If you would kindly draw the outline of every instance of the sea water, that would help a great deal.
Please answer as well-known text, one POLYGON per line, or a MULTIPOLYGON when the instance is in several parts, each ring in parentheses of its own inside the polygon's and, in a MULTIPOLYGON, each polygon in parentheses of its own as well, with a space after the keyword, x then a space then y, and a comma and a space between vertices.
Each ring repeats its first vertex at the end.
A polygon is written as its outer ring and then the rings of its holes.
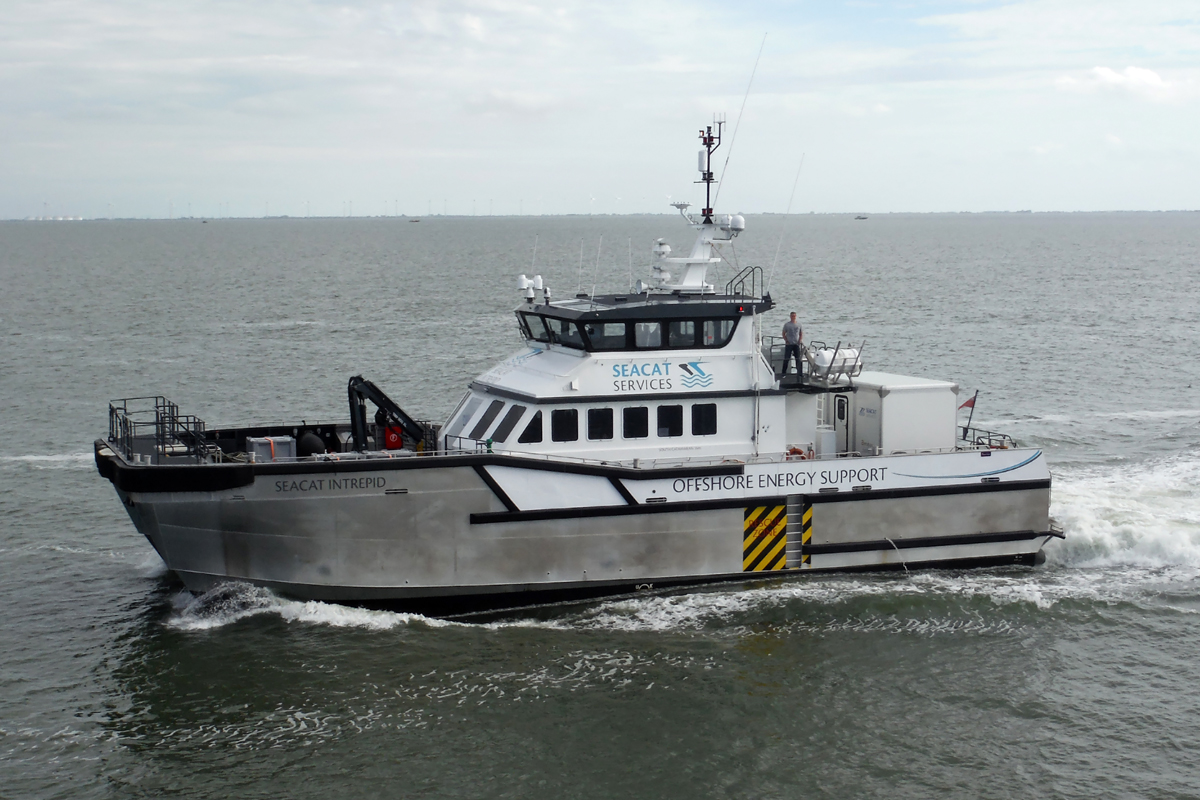
POLYGON ((796 309, 808 340, 862 344, 868 368, 954 380, 979 397, 974 422, 1045 450, 1055 477, 1052 512, 1068 538, 1049 543, 1044 567, 827 576, 534 609, 467 622, 288 600, 239 584, 193 598, 165 570, 92 464, 91 441, 106 434, 108 399, 161 393, 213 424, 345 418, 345 380, 361 372, 418 417, 444 418, 473 377, 518 348, 516 274, 543 274, 557 296, 623 289, 644 276, 655 237, 686 249, 693 233, 673 216, 612 217, 0 222, 0 797, 437 797, 1186 797, 1200 791, 1200 366, 1200 214, 752 216, 714 281, 722 286, 741 266, 762 265, 778 307, 763 322, 770 334, 796 309))

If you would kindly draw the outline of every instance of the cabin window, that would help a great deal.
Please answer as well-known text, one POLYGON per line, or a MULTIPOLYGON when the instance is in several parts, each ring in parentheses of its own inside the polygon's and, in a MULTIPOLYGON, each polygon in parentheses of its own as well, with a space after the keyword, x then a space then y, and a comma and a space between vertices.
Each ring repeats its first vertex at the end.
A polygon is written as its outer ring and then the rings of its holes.
POLYGON ((551 342, 578 349, 584 349, 582 337, 575 323, 560 319, 544 318, 551 335, 551 342))
POLYGON ((691 406, 692 422, 692 435, 714 435, 717 431, 717 406, 714 402, 706 404, 695 404, 691 406))
POLYGON ((474 395, 468 402, 461 414, 449 428, 445 433, 450 436, 456 436, 460 435, 483 401, 483 398, 474 395))
POLYGON ((493 433, 491 438, 497 443, 501 443, 505 442, 526 410, 526 406, 518 405, 513 405, 509 409, 493 433))
POLYGON ((478 422, 469 434, 469 438, 476 439, 481 439, 504 405, 504 401, 500 400, 493 400, 480 418, 478 422))
POLYGON ((639 348, 658 348, 662 346, 662 331, 660 322, 637 322, 635 325, 635 346, 639 348))
POLYGON ((602 323, 594 323, 586 325, 586 331, 592 350, 602 351, 609 350, 622 350, 627 348, 627 322, 604 322, 602 323))
POLYGON ((561 442, 574 441, 578 439, 578 409, 558 409, 551 412, 551 435, 552 441, 561 442))
POLYGON ((680 404, 657 407, 657 435, 662 438, 683 436, 683 408, 680 404))
POLYGON ((702 333, 701 344, 706 347, 723 347, 729 340, 735 327, 736 321, 732 319, 717 319, 715 320, 705 320, 702 325, 702 333))
POLYGON ((648 438, 648 407, 628 407, 623 410, 623 439, 648 438))
POLYGON ((542 317, 535 315, 525 314, 521 314, 520 318, 530 337, 536 341, 546 343, 550 342, 550 336, 547 330, 542 317))
POLYGON ((695 341, 696 325, 694 321, 671 321, 668 327, 668 341, 670 347, 694 347, 696 343, 695 341))
POLYGON ((609 408, 588 409, 587 415, 589 440, 608 440, 613 438, 614 426, 614 420, 613 409, 609 408))
POLYGON ((541 411, 537 411, 533 416, 528 424, 518 439, 518 442, 523 444, 534 443, 539 443, 543 441, 543 419, 541 411))

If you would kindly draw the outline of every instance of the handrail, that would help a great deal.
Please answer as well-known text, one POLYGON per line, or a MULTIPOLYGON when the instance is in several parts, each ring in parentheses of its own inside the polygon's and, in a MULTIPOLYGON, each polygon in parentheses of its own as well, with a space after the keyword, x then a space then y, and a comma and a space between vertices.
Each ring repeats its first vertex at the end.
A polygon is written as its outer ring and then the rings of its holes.
POLYGON ((725 292, 726 296, 739 296, 757 299, 761 298, 760 288, 763 287, 763 271, 761 266, 747 266, 736 275, 727 283, 725 292), (751 285, 749 294, 745 292, 747 282, 751 285))

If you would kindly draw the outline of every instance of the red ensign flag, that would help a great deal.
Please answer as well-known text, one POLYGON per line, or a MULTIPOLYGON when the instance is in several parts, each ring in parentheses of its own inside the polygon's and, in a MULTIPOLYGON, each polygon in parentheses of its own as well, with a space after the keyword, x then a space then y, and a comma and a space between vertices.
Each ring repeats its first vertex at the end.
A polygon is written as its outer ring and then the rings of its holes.
POLYGON ((975 396, 972 397, 959 406, 959 410, 966 408, 973 408, 975 404, 975 396))

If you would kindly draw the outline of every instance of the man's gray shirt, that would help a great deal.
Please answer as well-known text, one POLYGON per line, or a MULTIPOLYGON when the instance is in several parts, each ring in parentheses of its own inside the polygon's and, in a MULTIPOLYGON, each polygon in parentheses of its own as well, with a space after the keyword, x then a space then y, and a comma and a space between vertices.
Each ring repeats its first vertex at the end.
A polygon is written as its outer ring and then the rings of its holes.
POLYGON ((789 320, 783 325, 783 333, 786 343, 790 345, 799 345, 801 340, 802 330, 800 324, 789 320))

